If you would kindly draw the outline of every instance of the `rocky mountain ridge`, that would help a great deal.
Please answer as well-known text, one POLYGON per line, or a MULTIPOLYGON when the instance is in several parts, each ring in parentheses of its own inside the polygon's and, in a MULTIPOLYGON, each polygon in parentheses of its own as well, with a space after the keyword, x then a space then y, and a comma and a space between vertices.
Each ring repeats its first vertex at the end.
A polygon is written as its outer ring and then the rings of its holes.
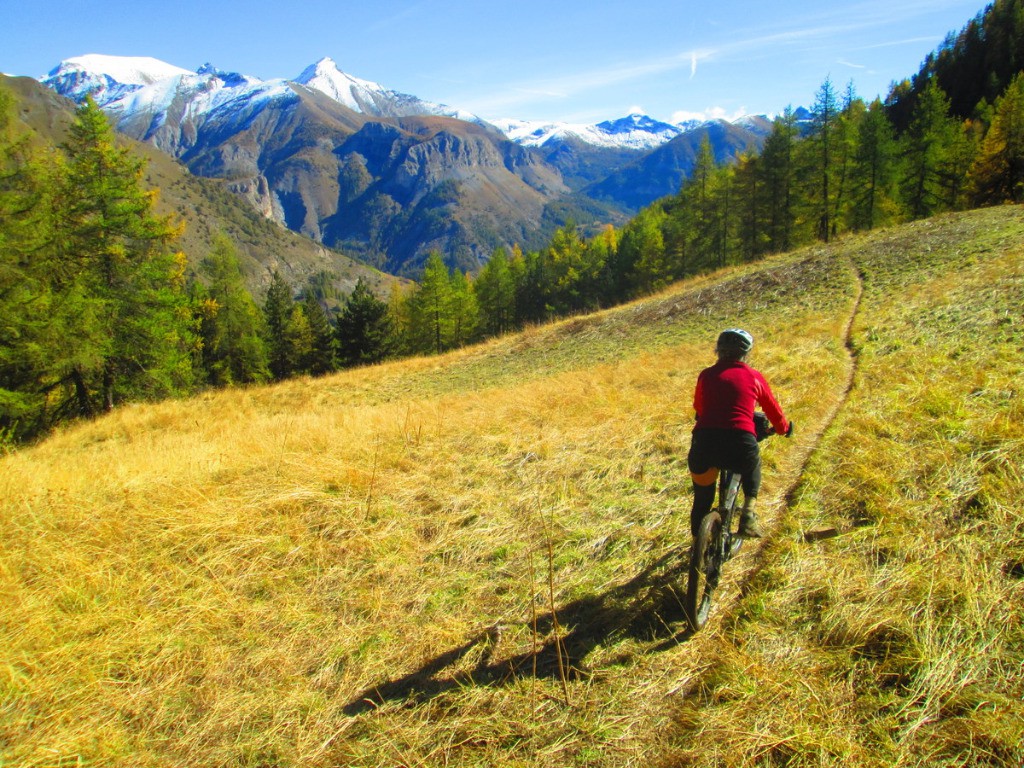
POLYGON ((324 245, 340 249, 392 273, 414 275, 431 250, 440 251, 450 265, 475 272, 498 246, 542 247, 556 228, 569 220, 595 229, 608 223, 621 224, 639 207, 676 190, 690 168, 687 163, 702 134, 716 133, 715 153, 722 162, 762 140, 763 132, 743 127, 717 132, 715 124, 672 126, 638 114, 580 129, 556 127, 519 134, 496 126, 462 110, 428 102, 346 74, 330 59, 322 59, 292 80, 261 80, 206 65, 194 73, 153 59, 87 56, 64 60, 41 82, 78 102, 90 94, 126 136, 151 144, 181 161, 196 175, 221 179, 265 216, 324 245), (638 163, 678 142, 672 162, 638 163), (632 166, 641 174, 657 170, 663 177, 637 185, 625 170, 632 166))

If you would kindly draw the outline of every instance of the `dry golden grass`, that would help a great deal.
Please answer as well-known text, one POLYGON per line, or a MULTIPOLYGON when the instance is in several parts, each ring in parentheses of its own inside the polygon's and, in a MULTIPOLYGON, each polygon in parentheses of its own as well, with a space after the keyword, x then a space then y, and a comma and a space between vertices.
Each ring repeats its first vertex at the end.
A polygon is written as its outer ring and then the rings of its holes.
POLYGON ((1019 208, 940 219, 707 276, 627 307, 530 330, 447 356, 413 360, 267 388, 219 392, 189 401, 127 408, 0 460, 0 764, 162 766, 899 765, 1021 760, 1021 521, 1020 359, 1021 227, 1019 208), (689 482, 685 467, 693 383, 721 326, 743 324, 759 338, 754 363, 766 373, 799 429, 793 440, 766 443, 765 518, 773 532, 763 550, 751 546, 730 565, 711 623, 695 638, 685 635, 677 596, 688 539, 689 482), (844 535, 806 545, 803 530, 826 524, 844 535), (857 374, 846 345, 851 317, 857 374))

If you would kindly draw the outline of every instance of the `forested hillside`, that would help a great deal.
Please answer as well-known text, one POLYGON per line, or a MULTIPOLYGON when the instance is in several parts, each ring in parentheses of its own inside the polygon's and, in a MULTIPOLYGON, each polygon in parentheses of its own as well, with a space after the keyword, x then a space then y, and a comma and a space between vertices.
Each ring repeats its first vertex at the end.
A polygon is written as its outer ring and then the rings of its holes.
POLYGON ((6 446, 38 436, 64 421, 95 415, 134 400, 149 400, 194 393, 198 388, 267 381, 279 367, 267 339, 267 322, 260 308, 267 286, 289 275, 308 300, 288 316, 290 372, 323 372, 323 359, 333 360, 335 342, 326 309, 358 286, 370 297, 398 281, 307 241, 255 216, 225 192, 200 186, 177 170, 116 137, 105 116, 90 102, 72 114, 51 93, 41 99, 39 86, 0 91, 0 444, 6 446), (169 208, 150 185, 153 180, 166 182, 163 198, 174 201, 169 208))
MULTIPOLYGON (((994 3, 923 65, 911 84, 899 84, 886 101, 868 102, 825 79, 804 122, 788 111, 775 120, 760 152, 747 151, 734 163, 718 164, 709 139, 700 143, 692 173, 679 191, 646 208, 624 226, 590 234, 571 223, 557 229, 545 248, 496 248, 477 274, 450 268, 451 254, 431 251, 416 284, 384 291, 367 276, 360 288, 350 271, 343 295, 335 271, 296 269, 289 252, 278 252, 263 266, 265 279, 255 291, 245 279, 248 263, 238 244, 260 238, 273 225, 263 222, 220 233, 211 228, 205 212, 224 203, 217 195, 179 210, 185 234, 157 208, 140 175, 146 165, 113 143, 86 104, 77 120, 92 122, 92 139, 67 142, 58 162, 44 172, 9 116, 3 130, 5 217, 2 222, 8 290, 0 296, 0 311, 11 317, 0 367, 0 427, 9 442, 37 435, 68 418, 89 415, 128 401, 193 393, 197 388, 278 380, 401 356, 443 352, 562 316, 593 311, 657 291, 687 276, 756 260, 797 247, 948 212, 1024 200, 1024 75, 1011 64, 1023 43, 1020 0, 994 3), (101 210, 102 189, 90 194, 97 211, 75 208, 90 178, 84 157, 108 154, 137 204, 124 210, 118 193, 108 196, 116 217, 101 210), (142 301, 144 292, 119 286, 120 309, 110 294, 115 263, 161 295, 173 333, 156 320, 158 302, 142 301), (118 341, 122 317, 139 318, 154 311, 154 327, 118 341), (200 231, 208 245, 179 259, 181 267, 158 266, 200 231), (978 62, 995 62, 978 88, 978 62), (953 106, 977 98, 968 118, 953 106), (78 338, 74 355, 64 344, 78 338)), ((455 189, 440 184, 429 199, 442 206, 455 189)), ((442 136, 426 118, 416 123, 435 139, 442 136)), ((364 129, 397 132, 393 125, 364 129)))

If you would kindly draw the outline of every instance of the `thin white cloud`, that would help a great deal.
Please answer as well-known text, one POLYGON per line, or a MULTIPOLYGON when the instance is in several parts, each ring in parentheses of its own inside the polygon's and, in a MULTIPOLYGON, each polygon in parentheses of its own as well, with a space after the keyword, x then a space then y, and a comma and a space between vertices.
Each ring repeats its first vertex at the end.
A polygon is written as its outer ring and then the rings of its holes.
MULTIPOLYGON (((804 27, 780 27, 765 34, 759 30, 730 30, 728 40, 719 44, 617 65, 579 71, 555 77, 541 77, 529 82, 512 83, 495 89, 483 98, 464 98, 460 101, 478 114, 492 115, 516 111, 537 100, 566 100, 592 91, 686 69, 691 80, 695 78, 699 64, 752 59, 762 55, 777 54, 780 48, 786 48, 789 56, 795 48, 834 46, 837 40, 846 44, 854 33, 878 27, 891 28, 897 21, 922 15, 935 0, 906 0, 901 4, 894 4, 889 0, 865 0, 861 2, 805 16, 804 27)), ((888 42, 860 48, 914 44, 935 40, 930 36, 888 42)), ((709 117, 724 117, 713 107, 698 115, 709 117)), ((842 65, 858 69, 867 68, 847 60, 838 60, 842 65)))
POLYGON ((594 90, 662 74, 687 66, 691 59, 691 53, 686 53, 635 63, 628 63, 617 66, 599 68, 568 74, 560 77, 539 79, 529 83, 514 84, 502 89, 498 93, 479 99, 463 99, 461 103, 471 103, 471 110, 479 114, 491 114, 511 109, 540 97, 550 99, 565 99, 594 90))

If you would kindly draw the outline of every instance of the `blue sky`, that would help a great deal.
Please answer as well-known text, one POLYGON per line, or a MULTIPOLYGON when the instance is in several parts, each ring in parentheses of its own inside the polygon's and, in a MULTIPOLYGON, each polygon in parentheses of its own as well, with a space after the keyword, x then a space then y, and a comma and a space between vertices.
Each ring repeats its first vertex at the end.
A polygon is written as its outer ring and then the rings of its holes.
POLYGON ((868 99, 887 94, 890 82, 913 74, 950 31, 957 32, 987 4, 981 0, 785 0, 774 2, 635 0, 620 3, 597 0, 519 0, 511 5, 465 0, 179 0, 157 4, 136 0, 53 0, 38 3, 6 0, 0 32, 0 72, 40 77, 64 59, 88 53, 152 57, 192 70, 206 63, 265 79, 292 78, 316 60, 328 55, 348 74, 426 99, 466 109, 483 117, 589 123, 642 111, 660 120, 781 112, 787 106, 810 105, 826 76, 842 91, 851 80, 858 95, 868 99))

